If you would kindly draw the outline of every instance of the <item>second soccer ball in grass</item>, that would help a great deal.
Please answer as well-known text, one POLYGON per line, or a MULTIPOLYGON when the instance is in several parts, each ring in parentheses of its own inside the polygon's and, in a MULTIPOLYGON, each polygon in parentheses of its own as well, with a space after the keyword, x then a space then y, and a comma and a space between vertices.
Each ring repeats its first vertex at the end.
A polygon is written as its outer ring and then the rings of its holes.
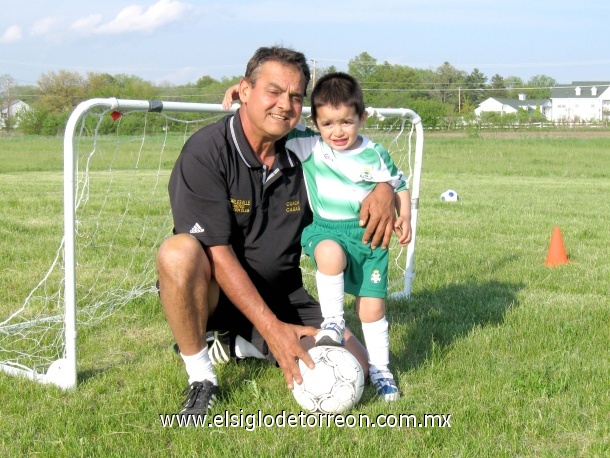
POLYGON ((440 200, 443 201, 451 202, 455 202, 459 200, 459 197, 456 191, 451 189, 448 189, 441 194, 440 200))
POLYGON ((302 384, 294 384, 293 395, 300 406, 311 412, 327 413, 332 414, 343 413, 354 407, 360 399, 364 388, 364 374, 362 368, 354 356, 343 347, 323 346, 318 346, 311 349, 309 353, 315 364, 315 368, 311 370, 300 360, 299 365, 303 380, 302 384))

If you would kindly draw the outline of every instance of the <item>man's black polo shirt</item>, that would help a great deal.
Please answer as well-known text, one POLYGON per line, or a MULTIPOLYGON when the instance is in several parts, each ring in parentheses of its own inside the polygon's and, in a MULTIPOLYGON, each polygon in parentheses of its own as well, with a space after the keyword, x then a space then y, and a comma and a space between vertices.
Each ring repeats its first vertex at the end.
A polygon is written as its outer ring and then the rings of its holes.
POLYGON ((301 250, 300 237, 303 228, 312 221, 301 165, 297 158, 285 148, 285 139, 276 142, 276 158, 272 172, 258 161, 245 137, 238 112, 198 131, 187 140, 171 174, 169 188, 175 233, 190 233, 207 246, 231 245, 242 265, 263 297, 272 292, 288 294, 303 285, 299 264, 301 250))

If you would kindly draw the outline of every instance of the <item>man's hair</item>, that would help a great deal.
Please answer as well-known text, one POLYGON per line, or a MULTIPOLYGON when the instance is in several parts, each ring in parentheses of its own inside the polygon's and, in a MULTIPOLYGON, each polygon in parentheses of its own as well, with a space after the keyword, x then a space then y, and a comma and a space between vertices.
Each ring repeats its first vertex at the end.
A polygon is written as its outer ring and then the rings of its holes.
POLYGON ((310 71, 306 58, 304 54, 285 47, 275 46, 271 47, 260 47, 254 54, 248 62, 245 74, 245 77, 254 87, 261 72, 263 64, 270 61, 277 62, 283 65, 297 67, 301 72, 305 81, 305 91, 310 81, 310 71))
POLYGON ((330 105, 336 109, 342 105, 355 108, 357 114, 360 119, 364 115, 365 109, 362 90, 355 78, 348 74, 340 72, 335 72, 324 75, 317 81, 312 92, 311 99, 311 117, 315 124, 317 117, 317 107, 330 105))

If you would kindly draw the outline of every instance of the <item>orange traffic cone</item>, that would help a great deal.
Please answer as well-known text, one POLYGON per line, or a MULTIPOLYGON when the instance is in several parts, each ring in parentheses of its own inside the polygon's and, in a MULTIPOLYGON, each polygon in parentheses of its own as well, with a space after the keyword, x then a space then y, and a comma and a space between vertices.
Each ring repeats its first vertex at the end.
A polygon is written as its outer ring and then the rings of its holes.
POLYGON ((564 245, 560 228, 556 226, 553 231, 549 248, 546 260, 545 265, 550 266, 555 266, 569 263, 566 251, 564 245))

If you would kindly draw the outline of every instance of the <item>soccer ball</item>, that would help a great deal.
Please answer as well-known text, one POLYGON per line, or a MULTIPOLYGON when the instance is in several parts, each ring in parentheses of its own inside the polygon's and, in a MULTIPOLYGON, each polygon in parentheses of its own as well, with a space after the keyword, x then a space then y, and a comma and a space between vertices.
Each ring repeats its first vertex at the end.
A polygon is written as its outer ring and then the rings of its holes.
POLYGON ((441 201, 454 202, 458 201, 459 197, 456 191, 450 189, 443 192, 440 197, 441 201))
POLYGON ((364 374, 362 368, 355 357, 343 347, 327 346, 317 346, 308 351, 316 366, 312 371, 299 359, 299 366, 303 379, 301 384, 294 383, 293 395, 298 404, 307 411, 330 414, 343 413, 355 406, 360 399, 364 388, 364 374))

